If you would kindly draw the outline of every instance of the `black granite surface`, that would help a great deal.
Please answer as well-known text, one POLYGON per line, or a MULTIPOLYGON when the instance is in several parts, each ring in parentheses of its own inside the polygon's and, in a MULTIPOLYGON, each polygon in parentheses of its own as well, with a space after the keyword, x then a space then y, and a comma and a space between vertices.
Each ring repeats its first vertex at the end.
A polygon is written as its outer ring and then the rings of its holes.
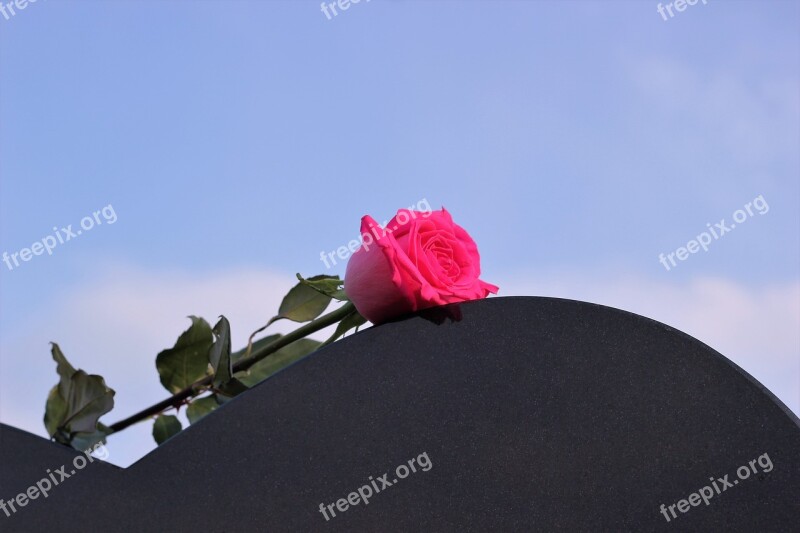
MULTIPOLYGON (((96 461, 8 517, 0 510, 0 531, 210 531, 797 531, 800 523, 800 421, 764 387, 714 350, 677 330, 630 313, 586 303, 548 298, 491 298, 368 329, 306 358, 216 411, 125 470, 96 461), (395 468, 412 460, 416 472, 395 468)), ((69 467, 76 452, 3 424, 0 428, 0 499, 10 500, 65 463, 69 467)), ((113 457, 114 436, 107 445, 113 457)))

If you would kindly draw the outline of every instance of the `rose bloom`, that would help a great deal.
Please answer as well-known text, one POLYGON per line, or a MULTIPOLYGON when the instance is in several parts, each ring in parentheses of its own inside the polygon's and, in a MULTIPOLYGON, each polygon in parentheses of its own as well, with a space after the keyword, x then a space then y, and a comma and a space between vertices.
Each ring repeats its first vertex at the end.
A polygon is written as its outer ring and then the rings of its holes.
POLYGON ((480 257, 476 244, 466 231, 454 223, 449 213, 444 208, 439 211, 420 212, 401 208, 384 230, 368 215, 363 217, 361 222, 362 244, 347 263, 344 285, 345 292, 361 315, 373 323, 378 324, 404 314, 439 305, 484 298, 490 293, 497 293, 498 287, 480 280, 480 257))

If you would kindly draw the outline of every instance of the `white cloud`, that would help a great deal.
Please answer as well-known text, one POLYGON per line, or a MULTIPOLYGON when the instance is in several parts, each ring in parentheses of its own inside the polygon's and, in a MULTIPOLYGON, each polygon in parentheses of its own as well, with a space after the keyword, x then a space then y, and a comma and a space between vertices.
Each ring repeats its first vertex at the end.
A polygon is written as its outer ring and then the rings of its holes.
MULTIPOLYGON (((48 391, 56 382, 55 365, 50 357, 48 341, 56 341, 74 366, 104 377, 108 385, 116 391, 114 410, 102 420, 107 423, 115 422, 167 397, 167 392, 160 384, 154 362, 157 352, 173 345, 179 334, 189 326, 188 314, 196 314, 213 323, 223 313, 231 323, 234 350, 244 346, 250 333, 262 325, 275 314, 282 298, 296 281, 293 275, 251 269, 202 276, 176 273, 148 272, 117 266, 109 277, 68 291, 46 306, 12 338, 2 338, 0 365, 0 418, 6 423, 46 437, 41 420, 48 391)), ((110 441, 110 462, 125 466, 133 462, 155 446, 150 433, 152 424, 145 422, 132 427, 110 441)), ((294 323, 279 321, 265 333, 292 331, 294 323)), ((331 332, 329 328, 313 337, 321 339, 331 332)))
MULTIPOLYGON (((156 353, 172 344, 189 323, 185 316, 195 313, 213 322, 221 313, 231 320, 234 347, 244 346, 249 333, 263 324, 276 310, 284 294, 295 283, 292 275, 253 269, 198 276, 177 273, 149 272, 116 266, 113 275, 70 290, 41 308, 40 313, 18 329, 14 337, 2 339, 0 366, 0 417, 4 422, 44 436, 41 420, 46 394, 56 381, 54 364, 50 358, 48 341, 57 341, 75 366, 104 376, 108 384, 117 391, 115 409, 105 421, 114 422, 166 397, 153 363, 156 353)), ((800 282, 755 288, 720 279, 701 279, 687 284, 641 280, 633 278, 597 279, 583 274, 550 276, 530 275, 536 282, 501 282, 503 295, 547 295, 595 302, 642 314, 681 329, 721 352, 762 382, 796 412, 800 412, 800 282)), ((153 448, 150 423, 142 423, 111 439, 109 461, 124 466, 129 465, 153 448)), ((293 329, 292 323, 278 323, 273 329, 284 332, 293 329)))
POLYGON ((795 413, 800 413, 800 282, 796 281, 760 287, 751 287, 720 278, 699 278, 687 283, 649 280, 628 276, 599 278, 577 274, 544 276, 530 275, 525 278, 537 280, 533 282, 521 281, 503 284, 501 295, 541 295, 587 301, 621 309, 648 317, 676 328, 700 340, 734 362, 767 387, 795 413))
POLYGON ((741 72, 720 70, 699 70, 679 61, 653 58, 636 64, 631 69, 632 80, 648 100, 649 108, 659 110, 670 116, 678 117, 682 122, 680 138, 669 138, 672 153, 696 153, 698 157, 708 156, 709 147, 717 145, 725 149, 727 156, 740 163, 767 163, 777 160, 795 161, 796 148, 800 142, 800 130, 796 127, 800 119, 800 79, 794 76, 765 76, 755 79, 743 77, 741 72))

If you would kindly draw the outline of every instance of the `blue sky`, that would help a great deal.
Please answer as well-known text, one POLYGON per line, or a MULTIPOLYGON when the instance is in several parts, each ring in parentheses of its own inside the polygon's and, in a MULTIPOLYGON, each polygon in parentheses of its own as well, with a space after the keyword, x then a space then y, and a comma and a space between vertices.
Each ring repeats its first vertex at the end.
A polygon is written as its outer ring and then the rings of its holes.
MULTIPOLYGON (((14 253, 111 204, 117 217, 11 270, 0 264, 0 420, 40 433, 43 402, 56 377, 46 342, 57 340, 75 365, 102 374, 118 392, 115 420, 163 397, 152 359, 186 327, 186 314, 229 315, 239 344, 273 312, 295 273, 344 273, 343 264, 328 271, 318 257, 357 236, 360 216, 369 213, 381 221, 424 198, 434 207, 445 206, 479 243, 486 280, 501 286, 501 294, 557 295, 621 307, 679 327, 727 355, 768 386, 797 413, 800 408, 800 4, 791 1, 701 2, 665 21, 656 11, 657 2, 478 2, 363 0, 328 21, 317 2, 286 1, 170 2, 37 1, 0 24, 0 252, 14 253), (769 207, 667 272, 657 255, 670 253, 760 195, 769 207)), ((111 461, 126 465, 150 448, 148 423, 111 443, 111 461)))

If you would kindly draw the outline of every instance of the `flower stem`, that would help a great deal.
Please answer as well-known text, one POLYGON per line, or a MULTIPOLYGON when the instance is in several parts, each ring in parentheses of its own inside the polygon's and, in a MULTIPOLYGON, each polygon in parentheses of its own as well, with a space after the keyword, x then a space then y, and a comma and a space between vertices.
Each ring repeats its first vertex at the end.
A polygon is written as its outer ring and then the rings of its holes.
MULTIPOLYGON (((233 365, 233 373, 247 370, 253 365, 287 345, 308 335, 338 322, 357 310, 352 303, 348 302, 339 308, 304 325, 289 334, 283 335, 274 341, 256 350, 248 357, 242 359, 233 365)), ((112 433, 118 432, 136 423, 149 418, 170 408, 177 407, 185 403, 187 399, 199 394, 213 382, 213 376, 207 376, 171 396, 127 418, 108 426, 112 433)))

